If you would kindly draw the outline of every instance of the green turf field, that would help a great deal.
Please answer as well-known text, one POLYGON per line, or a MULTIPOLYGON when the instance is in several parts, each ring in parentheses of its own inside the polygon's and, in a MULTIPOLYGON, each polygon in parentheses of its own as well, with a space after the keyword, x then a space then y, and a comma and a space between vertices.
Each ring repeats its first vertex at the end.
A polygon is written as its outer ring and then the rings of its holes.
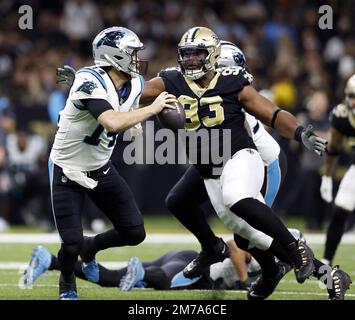
MULTIPOLYGON (((208 299, 225 299, 242 300, 247 298, 245 292, 231 291, 219 291, 215 292, 209 291, 157 291, 146 289, 135 289, 130 292, 121 292, 115 288, 102 288, 88 282, 78 280, 78 293, 81 299, 125 299, 132 300, 137 299, 160 300, 164 299, 175 300, 208 299)), ((3 266, 0 270, 0 300, 11 299, 17 300, 32 299, 44 300, 49 299, 58 299, 58 272, 47 272, 43 278, 38 279, 32 289, 22 289, 19 285, 21 270, 15 267, 6 268, 3 266)), ((156 258, 169 250, 184 249, 200 249, 196 243, 187 244, 179 243, 144 243, 136 247, 113 248, 101 253, 97 257, 99 261, 122 261, 126 261, 134 254, 144 260, 150 260, 156 258)), ((290 272, 283 280, 275 292, 269 299, 286 300, 327 300, 326 289, 321 289, 318 283, 314 278, 301 285, 296 283, 293 272, 290 272)), ((34 244, 28 243, 0 243, 0 264, 11 263, 17 264, 29 261, 34 244)), ((355 279, 355 244, 344 244, 339 248, 335 261, 355 279)), ((166 225, 159 230, 173 232, 184 231, 172 221, 170 226, 166 225)), ((157 226, 153 219, 147 223, 147 233, 158 231, 157 226)), ((324 245, 310 245, 317 256, 321 257, 324 245)), ((59 246, 55 244, 42 244, 56 254, 59 246)), ((347 299, 355 300, 355 286, 351 286, 347 299)), ((215 227, 221 232, 226 231, 216 223, 215 227)))

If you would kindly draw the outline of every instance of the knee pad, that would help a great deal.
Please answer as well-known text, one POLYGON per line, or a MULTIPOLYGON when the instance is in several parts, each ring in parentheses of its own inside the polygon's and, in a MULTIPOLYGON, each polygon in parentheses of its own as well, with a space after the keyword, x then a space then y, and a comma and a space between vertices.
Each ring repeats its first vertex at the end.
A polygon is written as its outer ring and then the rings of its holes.
POLYGON ((129 245, 134 246, 139 244, 145 240, 146 235, 144 227, 144 225, 139 225, 141 226, 135 226, 133 227, 116 229, 118 233, 121 240, 125 242, 125 245, 129 245))

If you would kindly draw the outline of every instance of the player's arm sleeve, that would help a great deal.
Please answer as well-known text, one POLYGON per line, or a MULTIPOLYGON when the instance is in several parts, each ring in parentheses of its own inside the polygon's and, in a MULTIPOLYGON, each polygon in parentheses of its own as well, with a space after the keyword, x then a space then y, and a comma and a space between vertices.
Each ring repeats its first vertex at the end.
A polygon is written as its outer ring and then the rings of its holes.
POLYGON ((113 110, 112 106, 111 105, 107 100, 101 99, 85 99, 81 101, 86 110, 96 119, 104 112, 108 110, 113 110))

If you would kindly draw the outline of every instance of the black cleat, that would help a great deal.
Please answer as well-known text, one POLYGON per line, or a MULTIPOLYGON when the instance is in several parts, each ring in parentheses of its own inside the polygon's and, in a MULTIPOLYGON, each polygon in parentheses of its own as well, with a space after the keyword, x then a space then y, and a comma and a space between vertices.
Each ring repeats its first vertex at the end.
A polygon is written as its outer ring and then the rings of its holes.
POLYGON ((297 282, 302 283, 311 276, 315 269, 313 261, 314 257, 313 251, 303 241, 299 239, 297 243, 293 243, 288 247, 291 251, 291 258, 293 262, 297 282))
POLYGON ((331 273, 332 281, 332 288, 328 288, 329 300, 344 300, 345 292, 349 289, 352 282, 351 277, 345 272, 339 269, 338 265, 333 268, 331 273))
POLYGON ((252 283, 250 288, 247 293, 248 300, 264 300, 271 295, 279 283, 286 273, 290 270, 290 266, 279 261, 276 263, 279 267, 279 272, 275 277, 271 278, 265 278, 262 273, 257 279, 252 283))
POLYGON ((196 277, 201 276, 207 273, 209 269, 209 266, 215 263, 223 261, 230 256, 229 246, 224 242, 222 238, 220 238, 217 244, 216 244, 209 250, 202 250, 197 257, 193 260, 184 268, 183 273, 184 276, 191 279, 196 277))

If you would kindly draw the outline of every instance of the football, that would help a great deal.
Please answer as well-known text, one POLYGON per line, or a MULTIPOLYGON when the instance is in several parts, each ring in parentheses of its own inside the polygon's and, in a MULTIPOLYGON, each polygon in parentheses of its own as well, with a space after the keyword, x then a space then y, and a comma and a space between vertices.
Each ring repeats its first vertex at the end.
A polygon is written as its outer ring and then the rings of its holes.
POLYGON ((164 108, 157 116, 159 121, 164 128, 167 128, 176 131, 179 129, 183 129, 185 124, 185 114, 183 106, 179 103, 176 104, 176 109, 174 109, 164 108))

